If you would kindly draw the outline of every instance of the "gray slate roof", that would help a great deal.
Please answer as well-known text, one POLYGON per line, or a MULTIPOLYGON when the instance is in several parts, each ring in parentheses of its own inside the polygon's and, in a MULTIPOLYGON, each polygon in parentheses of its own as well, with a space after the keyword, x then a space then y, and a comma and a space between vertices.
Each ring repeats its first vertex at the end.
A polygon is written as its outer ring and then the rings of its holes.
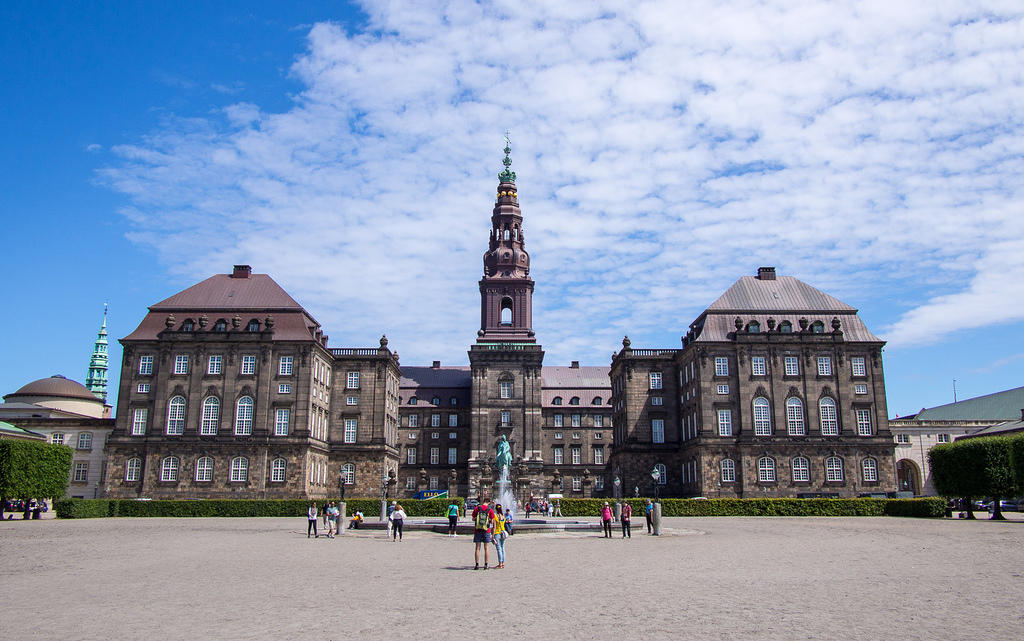
POLYGON ((441 367, 437 368, 429 367, 401 366, 402 376, 400 382, 400 388, 469 388, 471 384, 471 369, 467 366, 441 367))
POLYGON ((856 313, 856 309, 812 286, 791 276, 778 276, 773 280, 761 280, 753 276, 744 276, 735 282, 727 291, 708 307, 708 311, 786 311, 812 313, 822 311, 856 313))
POLYGON ((196 309, 247 310, 285 309, 299 311, 304 309, 288 293, 267 274, 252 274, 246 278, 234 278, 228 274, 216 274, 150 307, 154 311, 192 310, 196 309))
POLYGON ((543 366, 542 371, 542 387, 547 388, 596 388, 610 391, 611 384, 609 378, 610 366, 583 366, 579 367, 555 366, 543 366))
POLYGON ((1021 419, 1021 411, 1024 407, 1024 386, 995 393, 922 410, 914 418, 919 421, 960 420, 997 420, 1012 421, 1021 419))
POLYGON ((1002 436, 1024 432, 1024 420, 1017 420, 1015 421, 1009 421, 986 427, 970 434, 957 439, 958 441, 963 439, 987 436, 1002 436))

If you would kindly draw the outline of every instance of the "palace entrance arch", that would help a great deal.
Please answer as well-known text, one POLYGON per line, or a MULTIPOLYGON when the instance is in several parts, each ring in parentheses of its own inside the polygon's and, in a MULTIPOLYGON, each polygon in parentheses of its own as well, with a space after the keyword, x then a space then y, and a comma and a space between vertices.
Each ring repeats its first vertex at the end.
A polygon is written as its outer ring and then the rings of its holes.
POLYGON ((923 484, 921 478, 920 468, 915 462, 909 459, 900 459, 896 465, 899 491, 909 491, 914 493, 914 495, 920 495, 923 484))

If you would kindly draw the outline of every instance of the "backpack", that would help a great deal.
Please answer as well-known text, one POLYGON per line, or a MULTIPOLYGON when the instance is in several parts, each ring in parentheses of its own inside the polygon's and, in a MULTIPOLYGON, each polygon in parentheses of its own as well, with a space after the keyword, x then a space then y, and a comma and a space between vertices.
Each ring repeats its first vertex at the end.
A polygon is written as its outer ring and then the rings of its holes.
POLYGON ((474 527, 478 530, 487 530, 490 519, 490 512, 489 508, 485 508, 481 506, 477 508, 477 512, 474 518, 474 527))

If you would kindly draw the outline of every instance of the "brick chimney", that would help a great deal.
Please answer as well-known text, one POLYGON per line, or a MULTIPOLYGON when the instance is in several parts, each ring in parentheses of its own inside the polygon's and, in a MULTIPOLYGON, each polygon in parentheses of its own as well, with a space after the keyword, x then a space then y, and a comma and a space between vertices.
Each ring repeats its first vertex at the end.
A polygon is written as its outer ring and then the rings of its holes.
POLYGON ((578 369, 580 367, 579 362, 580 361, 571 361, 571 363, 570 368, 574 369, 578 369))
POLYGON ((434 360, 432 364, 432 368, 435 369, 439 369, 442 363, 438 360, 434 360))
POLYGON ((250 277, 251 273, 251 265, 234 265, 232 275, 231 273, 231 278, 239 278, 246 279, 250 277))
POLYGON ((759 267, 758 269, 757 278, 760 280, 775 280, 776 276, 775 267, 771 266, 765 267, 759 267))

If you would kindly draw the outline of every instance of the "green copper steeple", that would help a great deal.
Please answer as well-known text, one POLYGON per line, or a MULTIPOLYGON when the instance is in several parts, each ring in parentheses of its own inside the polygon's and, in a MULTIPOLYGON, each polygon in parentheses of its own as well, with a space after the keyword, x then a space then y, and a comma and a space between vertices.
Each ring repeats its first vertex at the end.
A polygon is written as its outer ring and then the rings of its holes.
POLYGON ((88 374, 85 385, 92 393, 106 403, 107 389, 108 354, 107 350, 108 346, 106 326, 107 316, 107 303, 104 307, 104 318, 96 340, 90 362, 88 374))
POLYGON ((509 134, 506 130, 505 139, 506 144, 504 149, 505 157, 503 163, 505 170, 498 174, 499 181, 505 183, 514 183, 516 179, 516 173, 510 170, 511 160, 509 155, 511 151, 509 134))

